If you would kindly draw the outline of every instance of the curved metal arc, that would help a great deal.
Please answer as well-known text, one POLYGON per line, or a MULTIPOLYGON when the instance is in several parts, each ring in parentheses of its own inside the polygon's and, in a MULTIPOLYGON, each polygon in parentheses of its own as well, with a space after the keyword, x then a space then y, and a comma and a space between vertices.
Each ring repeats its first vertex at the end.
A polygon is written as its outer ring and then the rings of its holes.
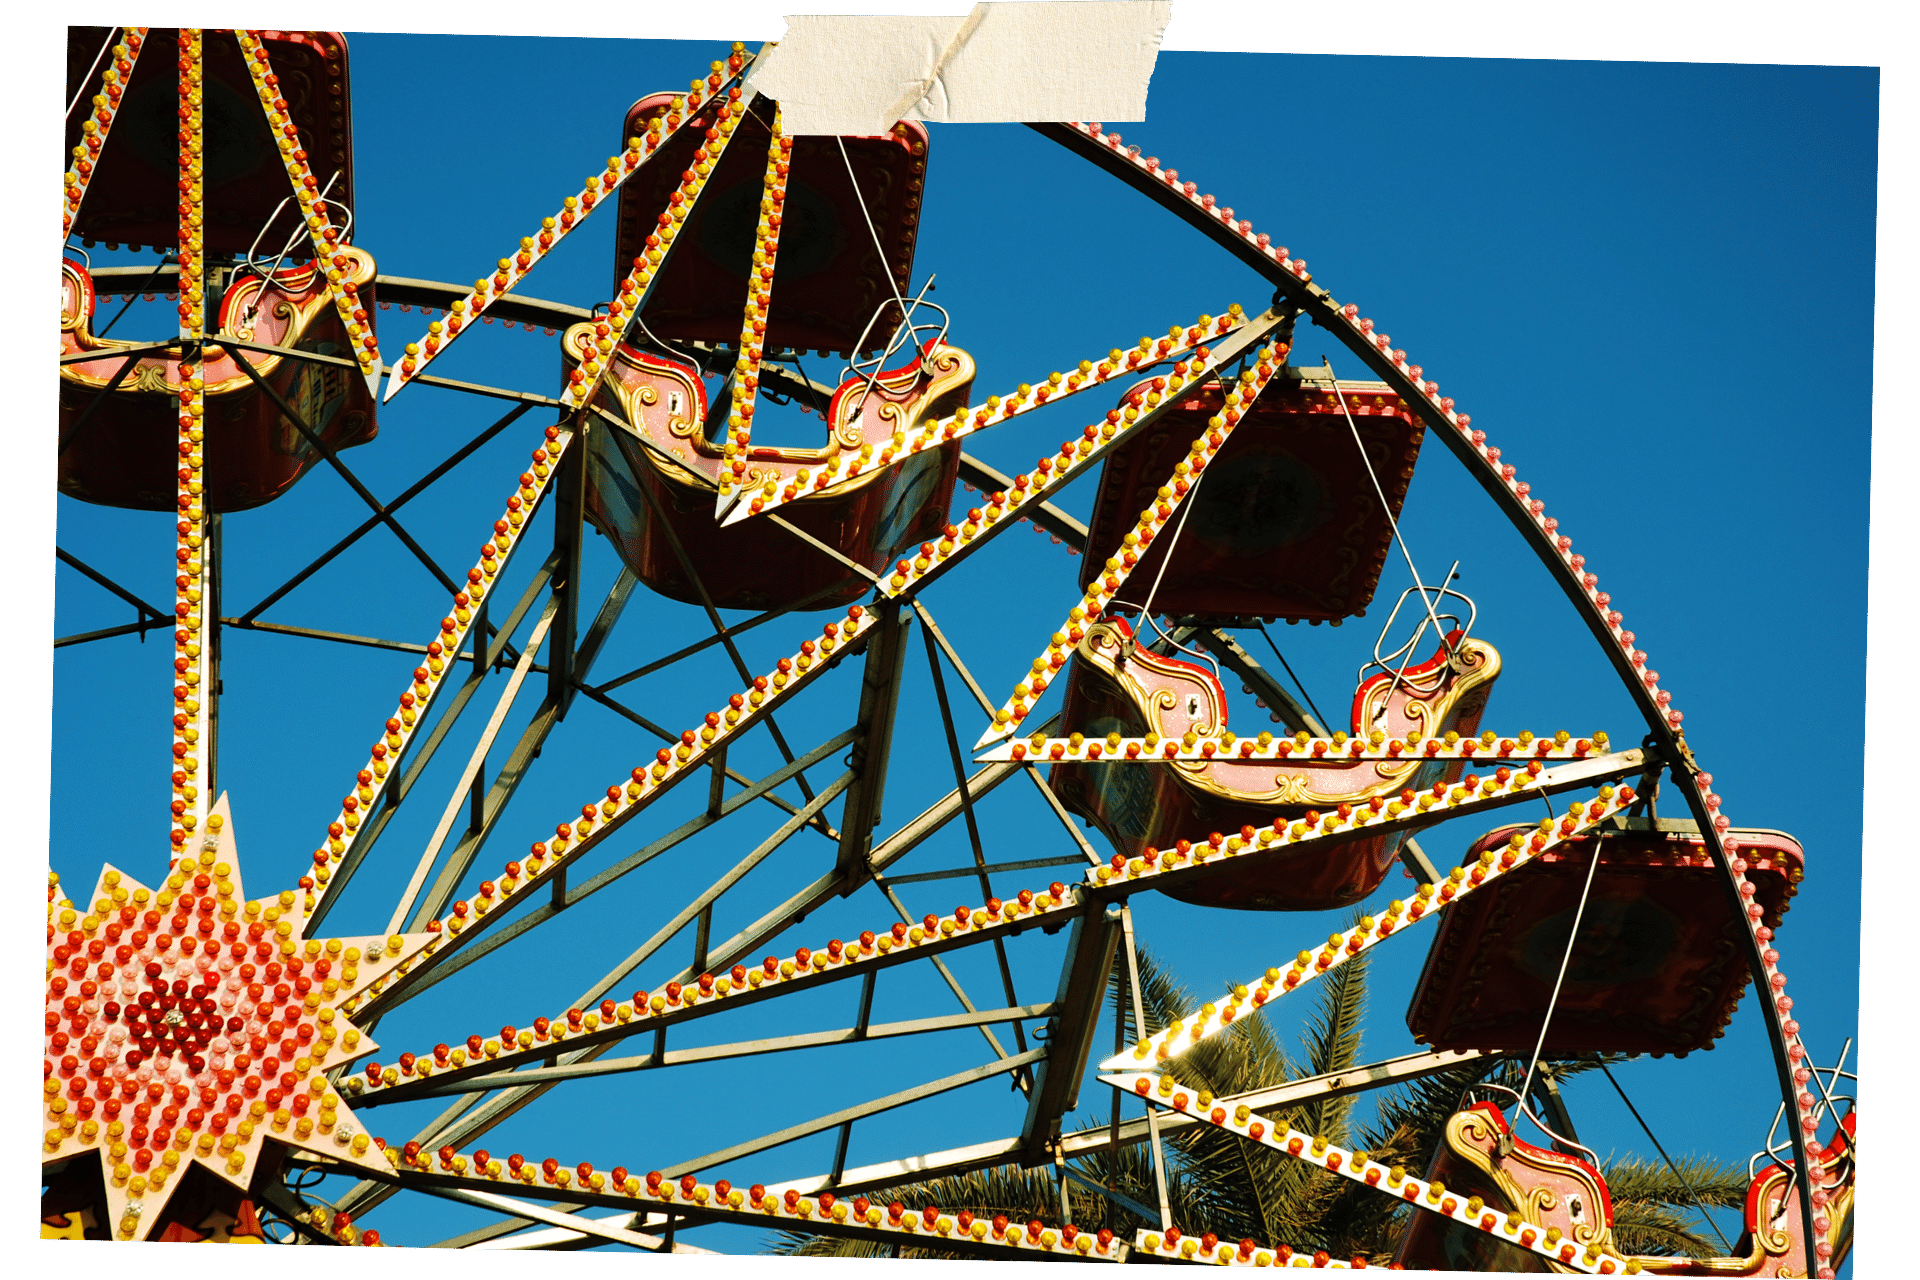
MULTIPOLYGON (((1467 435, 1456 427, 1417 381, 1373 345, 1344 315, 1340 303, 1303 273, 1297 275, 1267 255, 1259 244, 1188 198, 1185 193, 1147 175, 1128 154, 1102 145, 1071 124, 1046 123, 1029 126, 1096 164, 1190 223, 1277 286, 1279 292, 1350 350, 1408 404, 1421 407, 1421 415, 1436 425, 1435 433, 1506 516, 1567 597, 1636 703, 1693 814, 1735 916, 1746 919, 1746 904, 1713 811, 1707 804, 1691 751, 1669 713, 1635 671, 1606 614, 1548 532, 1467 435)), ((1799 1038, 1786 1032, 1786 1015, 1772 999, 1759 1000, 1772 1048, 1783 1101, 1791 1102, 1797 1091, 1787 1047, 1799 1038)), ((1796 1125, 1791 1128, 1804 1222, 1814 1221, 1806 1134, 1796 1125)), ((1771 970, 1762 956, 1763 945, 1748 927, 1745 959, 1757 992, 1769 991, 1771 970)))

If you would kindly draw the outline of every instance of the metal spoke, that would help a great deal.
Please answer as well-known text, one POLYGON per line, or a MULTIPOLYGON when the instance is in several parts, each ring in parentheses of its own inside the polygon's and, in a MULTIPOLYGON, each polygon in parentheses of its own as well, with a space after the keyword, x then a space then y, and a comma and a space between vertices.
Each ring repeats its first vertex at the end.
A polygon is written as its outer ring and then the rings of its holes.
POLYGON ((890 882, 896 886, 908 884, 976 876, 983 870, 990 874, 997 874, 1070 865, 1081 865, 1083 860, 1078 854, 991 864, 982 868, 971 865, 938 871, 889 876, 890 882))
MULTIPOLYGON (((1126 980, 1131 999, 1136 1033, 1143 1038, 1147 1033, 1133 925, 1129 907, 1123 904, 1120 910, 1120 922, 1126 965, 1126 980)), ((1171 1224, 1171 1217, 1161 1121, 1158 1110, 1149 1104, 1145 1119, 1150 1143, 1156 1191, 1158 1196, 1159 1224, 1163 1229, 1171 1224)))
MULTIPOLYGON (((556 563, 550 557, 535 574, 484 656, 454 694, 423 742, 417 737, 407 744, 407 751, 391 765, 401 774, 387 789, 378 808, 343 861, 335 871, 329 893, 322 898, 307 925, 314 929, 342 896, 347 883, 372 850, 374 845, 474 696, 488 669, 502 656, 508 641, 549 581, 556 563)), ((255 623, 255 629, 268 625, 255 623)))
MULTIPOLYGON (((576 687, 590 698, 667 742, 678 742, 678 736, 653 721, 603 693, 595 687, 577 682, 576 687)), ((839 841, 839 834, 823 815, 817 814, 809 825, 828 839, 839 841)), ((763 793, 762 798, 791 814, 799 812, 798 808, 777 794, 763 793)), ((736 770, 721 764, 714 767, 724 769, 724 777, 744 786, 751 785, 751 780, 736 770)))
MULTIPOLYGON (((818 1032, 796 1033, 772 1038, 601 1060, 562 1067, 541 1067, 436 1083, 432 1087, 392 1100, 399 1101, 634 1072, 698 1063, 947 1031, 974 1026, 1045 1018, 1057 1011, 1057 1004, 1040 1004, 961 1013, 818 1032)), ((359 1107, 363 1110, 388 1099, 377 1094, 359 1107)))
POLYGON ((281 413, 326 460, 356 494, 395 534, 408 549, 451 595, 461 590, 455 583, 340 460, 335 450, 315 433, 304 417, 289 404, 277 388, 254 368, 251 361, 242 359, 235 362, 239 369, 272 400, 281 413))
POLYGON ((644 1251, 706 1254, 712 1252, 681 1245, 669 1246, 664 1239, 631 1231, 608 1222, 559 1211, 540 1204, 480 1190, 408 1183, 411 1189, 457 1202, 483 1207, 579 1232, 607 1242, 625 1244, 644 1251))
MULTIPOLYGON (((249 621, 242 617, 223 617, 219 620, 224 628, 279 635, 375 648, 388 651, 421 654, 429 653, 428 647, 423 644, 368 637, 284 624, 249 621)), ((450 661, 473 662, 472 655, 463 652, 446 655, 450 661)), ((545 664, 534 664, 531 670, 543 673, 547 671, 545 664)))
MULTIPOLYGON (((529 637, 526 649, 513 670, 479 739, 453 788, 450 799, 385 930, 389 934, 400 932, 428 872, 436 862, 460 810, 468 804, 489 751, 517 698, 531 666, 533 656, 543 641, 555 614, 554 602, 550 596, 548 605, 529 637)), ((416 918, 408 927, 418 926, 416 918)))
POLYGON ((1038 1049, 1008 1057, 782 1129, 766 1135, 663 1168, 666 1176, 675 1177, 709 1168, 836 1127, 844 1122, 873 1115, 1022 1068, 1045 1057, 1045 1049, 1038 1049))
POLYGON ((473 438, 374 515, 370 516, 351 532, 251 608, 240 615, 240 622, 249 623, 380 524, 382 516, 396 511, 443 476, 455 466, 490 441, 524 414, 531 405, 519 405, 473 438))
MULTIPOLYGON (((667 667, 756 627, 804 609, 821 599, 843 589, 852 579, 848 578, 823 586, 795 604, 760 614, 694 642, 673 653, 614 678, 597 687, 598 692, 604 693, 667 667)), ((592 687, 580 685, 581 690, 592 696, 595 691, 592 687)))
MULTIPOLYGON (((936 643, 931 633, 922 631, 930 670, 949 750, 950 758, 981 891, 985 899, 994 897, 981 838, 966 777, 964 760, 955 729, 936 643)), ((1003 939, 995 938, 994 948, 1008 1005, 1017 1003, 1014 982, 1003 939)), ((1022 1050, 1026 1048, 1023 1030, 1016 1024, 1014 1031, 1017 1047, 1022 1050)))
MULTIPOLYGON (((444 908, 493 831, 547 737, 564 713, 549 691, 487 791, 480 810, 480 823, 463 832, 441 873, 417 909, 415 918, 422 921, 437 916, 444 908)), ((564 646, 558 634, 548 636, 549 674, 556 665, 556 655, 563 655, 583 671, 589 669, 605 633, 611 629, 628 602, 635 580, 624 572, 616 581, 602 605, 579 654, 564 646)))
POLYGON ((855 775, 849 770, 836 780, 665 924, 648 940, 617 965, 588 991, 580 1003, 597 1002, 655 952, 807 824, 811 817, 843 792, 853 782, 855 775))
POLYGON ((165 625, 172 621, 172 615, 163 613, 106 576, 63 549, 56 547, 56 556, 59 561, 64 562, 124 601, 133 605, 144 615, 165 625))
MULTIPOLYGON (((977 1012, 977 1008, 946 964, 938 955, 927 957, 966 1011, 970 1013, 977 1012)), ((902 921, 911 924, 916 920, 895 892, 878 871, 873 871, 871 878, 894 907, 902 921)), ((1008 1058, 1007 1052, 989 1029, 981 1025, 980 1031, 998 1057, 1004 1060, 1008 1058)), ((1016 1079, 1024 1083, 1024 1074, 1016 1079)))
POLYGON ((84 633, 79 633, 56 638, 52 645, 56 649, 129 634, 143 634, 148 631, 170 625, 174 619, 161 617, 84 633))
MULTIPOLYGON (((849 729, 802 757, 799 761, 758 781, 723 802, 719 815, 699 814, 671 832, 579 884, 568 888, 562 901, 544 903, 494 933, 458 951, 405 986, 382 993, 377 1003, 385 1010, 403 1003, 557 914, 603 888, 754 801, 792 777, 793 773, 827 758, 855 739, 858 731, 849 729)), ((460 936, 462 942, 489 928, 500 917, 488 915, 460 936)))
MULTIPOLYGON (((723 644, 743 683, 751 683, 753 675, 733 641, 704 584, 660 503, 645 483, 636 486, 649 507, 654 524, 665 536, 683 573, 694 590, 719 640, 723 644)), ((791 764, 794 757, 771 712, 764 716, 770 733, 784 760, 791 764)), ((652 466, 652 461, 645 452, 636 454, 625 451, 625 438, 616 435, 616 439, 631 464, 637 458, 646 460, 636 465, 652 466)), ((803 773, 795 777, 803 796, 811 800, 813 794, 803 773)))

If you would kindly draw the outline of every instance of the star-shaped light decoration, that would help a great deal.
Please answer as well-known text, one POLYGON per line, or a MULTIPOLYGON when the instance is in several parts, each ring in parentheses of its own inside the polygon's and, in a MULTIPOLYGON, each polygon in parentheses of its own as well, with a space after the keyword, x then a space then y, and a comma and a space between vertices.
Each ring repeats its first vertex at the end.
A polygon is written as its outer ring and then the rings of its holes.
POLYGON ((86 910, 65 899, 49 876, 43 1166, 98 1149, 103 1166, 107 1221, 116 1240, 146 1238, 193 1160, 243 1189, 249 1186, 263 1143, 273 1141, 339 1162, 387 1172, 390 1163, 353 1117, 323 1072, 377 1048, 337 1007, 382 976, 409 963, 437 937, 427 933, 324 939, 305 937, 306 922, 317 902, 313 876, 274 898, 248 902, 243 893, 227 796, 223 796, 157 891, 106 865, 86 910))

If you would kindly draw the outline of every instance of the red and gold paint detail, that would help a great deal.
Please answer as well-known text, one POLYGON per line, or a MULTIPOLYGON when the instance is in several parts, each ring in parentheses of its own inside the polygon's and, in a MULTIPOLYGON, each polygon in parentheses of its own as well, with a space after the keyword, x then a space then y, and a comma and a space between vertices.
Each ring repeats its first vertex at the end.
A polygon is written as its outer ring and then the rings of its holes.
POLYGON ((123 40, 113 47, 111 61, 102 74, 101 90, 91 98, 89 112, 81 127, 81 142, 72 149, 72 164, 64 177, 63 238, 71 232, 100 160, 101 154, 148 34, 147 27, 124 28, 123 40))
MULTIPOLYGON (((875 615, 857 604, 848 609, 845 619, 825 624, 819 639, 803 641, 797 653, 779 660, 772 673, 756 678, 744 691, 731 695, 724 707, 708 713, 698 727, 683 731, 674 746, 659 748, 652 763, 635 767, 624 781, 608 786, 603 797, 582 804, 579 817, 557 824, 552 838, 533 844, 527 859, 507 862, 499 879, 482 881, 473 897, 454 903, 444 917, 425 926, 439 937, 454 938, 480 925, 483 919, 530 895, 685 778, 709 766, 713 754, 724 749, 787 698, 828 670, 837 655, 846 652, 874 625, 875 615)), ((374 983, 367 993, 369 1001, 387 988, 385 983, 374 983)), ((478 1038, 469 1037, 477 1054, 478 1038)))
POLYGON ((450 613, 440 620, 438 634, 428 644, 424 664, 413 669, 412 678, 346 796, 322 846, 314 852, 315 869, 302 888, 323 898, 334 865, 344 859, 386 788, 398 762, 426 718, 434 700, 448 683, 457 683, 452 674, 484 600, 507 565, 523 531, 548 490, 561 458, 576 437, 557 427, 547 427, 544 442, 531 452, 530 469, 518 476, 518 488, 507 499, 501 518, 495 521, 474 565, 467 572, 467 585, 452 598, 450 613))
MULTIPOLYGON (((563 407, 571 409, 590 402, 609 366, 614 344, 639 313, 666 256, 734 134, 747 107, 738 84, 721 93, 716 91, 706 102, 719 104, 710 110, 691 92, 685 100, 676 98, 673 109, 663 118, 667 129, 678 129, 682 119, 706 121, 704 143, 693 152, 693 163, 657 217, 658 230, 646 237, 644 254, 635 258, 632 270, 620 284, 608 310, 615 332, 598 340, 597 349, 583 353, 580 364, 568 373, 562 396, 563 407)), ((650 138, 662 129, 662 117, 650 123, 650 138)))
POLYGON ((333 226, 320 196, 321 186, 313 171, 272 67, 264 38, 259 31, 241 30, 237 32, 244 60, 272 130, 278 137, 278 149, 304 219, 317 263, 324 264, 330 293, 363 375, 371 382, 380 372, 381 362, 371 316, 352 278, 351 266, 340 251, 344 246, 341 229, 333 226))
MULTIPOLYGON (((1416 1178, 1397 1165, 1390 1168, 1371 1160, 1365 1153, 1346 1150, 1322 1137, 1272 1123, 1244 1104, 1231 1105, 1202 1089, 1197 1091, 1176 1083, 1171 1077, 1144 1072, 1130 1072, 1100 1077, 1104 1081, 1159 1108, 1190 1116, 1199 1122, 1229 1132, 1367 1186, 1531 1252, 1575 1272, 1604 1275, 1638 1274, 1640 1264, 1600 1244, 1578 1244, 1555 1227, 1542 1229, 1515 1213, 1503 1213, 1486 1205, 1480 1198, 1450 1193, 1443 1182, 1416 1178)), ((1342 1265, 1310 1260, 1295 1253, 1285 1265, 1342 1265)), ((1143 1237, 1142 1247, 1165 1256, 1166 1238, 1151 1248, 1143 1237)), ((1175 1254, 1184 1253, 1176 1241, 1175 1254)))
MULTIPOLYGON (((1207 430, 1192 442, 1189 457, 1176 464, 1167 484, 1160 488, 1157 502, 1141 513, 1136 529, 1127 533, 1116 557, 1109 559, 1106 573, 1094 579, 1059 631, 1052 636, 1049 650, 1033 661, 1028 676, 1017 686, 975 748, 1012 734, 1039 700, 1053 678, 1070 661, 1072 651, 1123 584, 1148 547, 1167 526, 1246 411, 1283 366, 1283 349, 1271 345, 1258 352, 1256 365, 1242 371, 1237 384, 1224 397, 1220 413, 1209 418, 1207 430)), ((1183 368, 1185 361, 1176 363, 1172 374, 1146 384, 1142 398, 1149 409, 1158 406, 1210 372, 1200 360, 1201 368, 1183 368)), ((1036 469, 1043 477, 1059 463, 1071 464, 1081 454, 1091 454, 1097 447, 1091 438, 1065 445, 1058 459, 1042 459, 1036 469)), ((1132 404, 1109 415, 1108 426, 1119 426, 1113 419, 1140 415, 1140 406, 1132 404)), ((1019 489, 1023 476, 1013 482, 1019 489)))
POLYGON ((588 176, 578 194, 566 197, 558 213, 544 219, 537 235, 522 238, 514 255, 499 259, 492 275, 477 279, 468 294, 450 304, 445 319, 432 321, 419 341, 407 344, 400 362, 391 375, 384 398, 389 399, 430 364, 539 264, 565 237, 605 202, 690 120, 699 103, 737 80, 750 60, 740 42, 734 42, 729 59, 714 62, 706 79, 693 81, 683 109, 675 112, 664 126, 658 123, 643 137, 631 138, 623 155, 610 157, 603 172, 588 176))
POLYGON ((69 1213, 55 1214, 42 1219, 40 1238, 48 1240, 79 1240, 87 1238, 85 1234, 87 1225, 83 1216, 83 1211, 76 1210, 69 1213))
POLYGON ((1038 734, 1027 739, 999 743, 976 754, 979 761, 1158 762, 1224 760, 1267 760, 1303 763, 1361 761, 1483 760, 1487 761, 1576 760, 1608 752, 1609 735, 1598 731, 1590 738, 1576 738, 1564 731, 1537 737, 1527 730, 1508 738, 1490 731, 1466 738, 1451 730, 1440 736, 1426 736, 1416 731, 1399 738, 1376 730, 1364 738, 1338 731, 1330 738, 1315 738, 1304 730, 1292 736, 1263 733, 1242 739, 1229 732, 1162 737, 1151 732, 1143 737, 1125 737, 1117 733, 1096 739, 1076 733, 1061 739, 1038 734))
POLYGON ((306 939, 297 894, 247 901, 225 796, 207 817, 205 833, 179 853, 164 884, 152 890, 108 865, 83 908, 60 897, 55 876, 49 882, 42 1163, 54 1163, 97 1149, 104 1169, 107 1223, 115 1239, 146 1238, 189 1163, 195 1160, 242 1189, 248 1185, 263 1142, 272 1141, 376 1169, 380 1158, 323 1073, 375 1048, 337 1006, 429 945, 431 936, 306 939))
MULTIPOLYGON (((590 1009, 572 1008, 551 1018, 539 1017, 529 1027, 503 1026, 497 1036, 470 1035, 460 1045, 437 1044, 430 1054, 404 1054, 391 1066, 374 1062, 344 1084, 349 1097, 368 1096, 444 1072, 478 1065, 503 1070, 552 1055, 559 1044, 600 1042, 635 1035, 687 1016, 689 1011, 723 1005, 732 1000, 826 975, 859 973, 889 956, 973 935, 983 940, 1075 909, 1075 894, 1057 881, 1043 891, 1025 890, 1004 900, 993 897, 979 907, 960 906, 945 916, 929 914, 917 923, 897 923, 882 932, 866 931, 848 943, 835 938, 818 950, 800 947, 790 959, 767 956, 756 966, 738 965, 720 975, 704 974, 686 985, 670 982, 657 992, 635 991, 628 1001, 605 1000, 590 1009)), ((530 858, 526 868, 531 874, 539 860, 530 858)), ((511 874, 501 886, 516 884, 511 874)))
MULTIPOLYGON (((1631 786, 1602 786, 1592 801, 1572 803, 1558 819, 1542 819, 1536 830, 1514 832, 1504 852, 1485 851, 1473 868, 1457 867, 1438 885, 1422 885, 1411 902, 1394 900, 1380 917, 1364 916, 1353 928, 1331 935, 1319 952, 1300 951, 1288 969, 1270 968, 1255 982, 1236 986, 1222 1003, 1207 1002, 1193 1018, 1165 1029, 1101 1063, 1103 1069, 1121 1069, 1167 1061, 1231 1025, 1236 1018, 1320 976, 1480 887, 1530 862, 1534 857, 1627 808, 1635 797, 1631 786)), ((1470 809, 1488 798, 1524 791, 1543 767, 1535 760, 1511 771, 1503 767, 1482 781, 1469 776, 1450 788, 1444 781, 1430 790, 1309 815, 1302 819, 1223 837, 1218 832, 1198 842, 1184 841, 1149 858, 1122 859, 1089 871, 1089 881, 1102 886, 1151 882, 1157 875, 1216 863, 1256 850, 1304 843, 1414 815, 1435 816, 1470 809)))
POLYGON ((180 1220, 173 1221, 155 1238, 160 1242, 185 1242, 227 1244, 267 1244, 267 1238, 251 1199, 242 1196, 229 1212, 217 1208, 191 1226, 180 1220))
POLYGON ((739 338, 724 454, 725 463, 719 474, 721 505, 729 503, 744 484, 768 320, 793 143, 793 139, 783 133, 780 111, 775 105, 760 204, 747 301, 739 338))
POLYGON ((1365 1268, 1365 1258, 1355 1257, 1351 1262, 1333 1257, 1323 1250, 1315 1252, 1299 1251, 1285 1245, 1271 1250, 1248 1238, 1235 1243, 1224 1241, 1211 1232, 1196 1237, 1182 1232, 1176 1227, 1170 1227, 1164 1233, 1145 1229, 1137 1230, 1135 1250, 1168 1260, 1222 1266, 1249 1267, 1304 1267, 1330 1269, 1365 1268))
POLYGON ((808 482, 797 479, 782 488, 767 487, 748 507, 735 510, 724 523, 732 524, 749 515, 764 513, 809 493, 822 491, 870 467, 892 465, 920 453, 1105 383, 1120 374, 1139 371, 1167 361, 1183 359, 1206 341, 1223 337, 1246 322, 1241 306, 1234 303, 1223 317, 1201 315, 1193 326, 1173 326, 1162 339, 1142 338, 1137 347, 1125 352, 1115 348, 1101 362, 1081 361, 1073 373, 1052 372, 1039 384, 1022 384, 1006 396, 990 396, 983 404, 931 422, 914 421, 895 433, 875 461, 870 445, 858 455, 847 454, 808 482))
POLYGON ((203 495, 205 390, 200 345, 205 326, 203 219, 204 181, 202 122, 202 32, 184 27, 178 34, 179 88, 178 207, 179 333, 184 342, 180 360, 168 366, 179 405, 176 440, 180 464, 177 475, 175 646, 171 757, 171 841, 175 856, 197 834, 211 804, 211 728, 214 691, 210 686, 211 633, 205 611, 210 595, 212 565, 203 495))

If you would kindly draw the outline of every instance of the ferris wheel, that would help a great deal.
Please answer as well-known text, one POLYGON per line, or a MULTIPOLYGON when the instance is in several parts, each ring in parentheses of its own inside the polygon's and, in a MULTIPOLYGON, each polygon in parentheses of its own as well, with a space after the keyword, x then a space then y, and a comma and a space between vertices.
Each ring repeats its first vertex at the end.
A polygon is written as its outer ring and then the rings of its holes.
POLYGON ((175 602, 159 609, 67 556, 141 612, 121 633, 172 635, 169 850, 128 849, 89 886, 49 882, 43 1234, 87 1238, 415 1244, 407 1207, 432 1197, 496 1215, 462 1244, 687 1251, 695 1228, 730 1223, 946 1255, 1331 1267, 1366 1264, 1284 1240, 1227 1240, 1172 1213, 1165 1146, 1204 1130, 1356 1184, 1395 1210, 1397 1265, 1616 1274, 1832 1275, 1851 1245, 1855 1123, 1843 1061, 1817 1066, 1800 1038, 1775 936, 1808 862, 1792 835, 1734 826, 1616 602, 1516 466, 1391 338, 1244 216, 1096 122, 1032 127, 1112 179, 1114 201, 1153 201, 1272 284, 1269 306, 1228 306, 981 398, 966 333, 914 273, 932 137, 913 120, 871 137, 790 136, 738 43, 679 91, 641 95, 619 123, 625 146, 469 287, 396 275, 356 238, 347 43, 340 33, 74 28, 64 228, 77 241, 160 250, 157 267, 93 267, 81 245, 64 257, 59 488, 82 502, 174 514, 175 602), (339 811, 316 816, 311 870, 286 886, 245 879, 233 806, 218 784, 221 643, 342 552, 337 545, 247 613, 224 613, 222 566, 247 553, 222 518, 274 502, 317 468, 333 469, 444 589, 425 634, 394 644, 397 698, 343 774, 339 811), (1713 1046, 1746 998, 1763 1016, 1782 1095, 1727 1258, 1636 1256, 1616 1240, 1606 1175, 1558 1106, 1551 1064, 1584 1055, 1681 1055, 1713 1046), (1421 580, 1398 521, 1420 459, 1462 468, 1548 571, 1646 722, 1628 741, 1482 721, 1504 659, 1456 578, 1421 580), (876 1045, 977 1030, 993 1055, 982 1064, 887 1058, 921 1074, 824 1112, 796 1090, 768 1130, 745 1108, 712 1112, 713 1151, 596 1168, 567 1145, 591 1135, 568 1095, 669 1066, 688 1073, 826 1045, 876 1045), (1216 1097, 1185 1069, 1259 1015, 1392 945, 1429 951, 1407 1018, 1419 1053, 1216 1097), (711 829, 737 854, 687 900, 643 899, 603 978, 533 1005, 438 1008, 418 1036, 407 1005, 472 965, 540 966, 541 949, 593 945, 570 925, 584 901, 711 829), (1155 893, 1207 909, 1267 911, 1281 937, 1226 994, 1172 1020, 1150 1016, 1130 900, 1155 893), (960 649, 935 619, 975 607, 955 572, 1023 523, 1080 559, 1053 633, 1002 636, 1031 662, 960 649), (1510 1062, 1514 1088, 1483 1072, 1418 1168, 1292 1126, 1304 1103, 1510 1062), (413 383, 510 407, 402 499, 382 503, 341 459, 413 383), (1357 665, 1350 718, 1326 720, 1235 637, 1360 617, 1397 561, 1414 577, 1357 665), (608 759, 563 814, 511 803, 529 768, 584 698, 660 739, 642 759, 608 759), (510 432, 525 454, 473 510, 471 567, 443 569, 394 513, 472 452, 510 432), (855 1124, 992 1079, 1011 1086, 965 1144, 848 1167, 855 1124), (534 389, 462 383, 431 368, 465 334, 494 323, 559 338, 557 381, 534 389), (529 297, 521 282, 602 204, 617 227, 609 299, 588 309, 529 297), (698 609, 708 629, 618 679, 588 677, 639 589, 698 609), (990 861, 976 812, 1024 778, 1070 837, 1065 857, 990 861), (715 904, 802 832, 815 836, 809 883, 724 939, 712 934, 715 904), (1005 1167, 1056 1171, 1059 1212, 1025 1219, 932 1198, 960 1175, 1005 1167), (967 453, 967 438, 1077 396, 1075 434, 1013 476, 967 453), (897 737, 928 734, 951 763, 951 791, 896 827, 880 823, 897 737), (733 673, 678 731, 616 699, 722 652, 733 673), (417 852, 381 839, 431 759, 469 754, 438 824, 417 852), (935 971, 960 1011, 885 1024, 871 1017, 884 971, 935 971), (100 303, 148 294, 178 300, 172 338, 109 339, 100 303), (809 937, 807 917, 868 888, 892 913, 842 937, 809 937), (945 828, 965 828, 973 862, 949 875, 891 869, 945 828), (858 999, 852 1027, 796 1031, 785 1009, 829 988, 858 999), (1370 378, 1288 361, 1302 319, 1330 334, 1370 378), (899 885, 969 878, 982 900, 930 915, 908 909, 899 885), (1428 827, 1485 813, 1490 830, 1447 867, 1419 843, 1428 827), (838 1136, 831 1169, 793 1178, 766 1153, 827 1132, 838 1136), (520 1113, 551 1115, 546 1150, 500 1153, 487 1137, 520 1113), (583 590, 586 530, 604 534, 622 568, 602 600, 583 590), (1075 1172, 1142 1158, 1149 1202, 1075 1172), (923 646, 936 708, 903 714, 906 663, 923 646), (1005 1005, 974 999, 953 968, 989 954, 1005 1005), (1348 908, 1354 923, 1325 938, 1289 928, 1289 914, 1348 908), (1274 727, 1245 735, 1228 728, 1236 679, 1274 727), (767 421, 797 404, 817 443, 775 444, 767 421), (1099 490, 1085 524, 1050 499, 1093 472, 1099 490), (1112 1094, 1112 1123, 1072 1130, 1064 1120, 1098 1089, 1112 1094), (1076 1224, 1068 1181, 1125 1212, 1076 1224), (481 847, 502 828, 534 838, 495 870, 481 847), (465 717, 491 672, 506 685, 485 725, 465 717), (749 664, 740 637, 764 627, 784 656, 749 664), (511 746, 504 731, 517 698, 545 690, 511 746), (669 1049, 709 1017, 733 1039, 669 1049), (750 743, 781 760, 756 779, 738 768, 750 743), (352 893, 389 865, 397 899, 352 893), (806 354, 845 362, 832 384, 808 376, 806 354), (1387 876, 1404 870, 1418 886, 1381 904, 1387 876), (706 796, 683 823, 664 799, 706 796), (689 963, 663 956, 691 928, 689 963))

